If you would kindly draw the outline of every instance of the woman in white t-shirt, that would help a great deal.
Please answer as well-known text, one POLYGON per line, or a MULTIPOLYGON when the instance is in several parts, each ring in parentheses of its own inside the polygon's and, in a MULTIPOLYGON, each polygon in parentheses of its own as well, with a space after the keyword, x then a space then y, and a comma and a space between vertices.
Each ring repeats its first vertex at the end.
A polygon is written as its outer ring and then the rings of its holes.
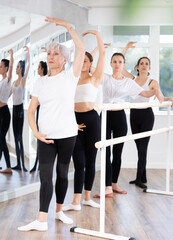
POLYGON ((17 165, 11 169, 15 170, 21 170, 21 166, 22 164, 23 171, 27 171, 24 161, 24 157, 23 136, 23 130, 24 118, 23 97, 24 91, 25 89, 26 81, 28 74, 30 66, 30 59, 29 48, 26 46, 24 46, 24 50, 27 51, 28 57, 28 62, 26 72, 25 69, 25 61, 21 60, 18 63, 16 69, 16 74, 18 75, 18 79, 13 82, 10 93, 10 97, 12 94, 13 100, 13 118, 12 116, 13 130, 15 143, 15 147, 17 159, 17 165))
POLYGON ((8 131, 10 124, 10 120, 11 118, 9 109, 7 103, 9 96, 11 84, 12 75, 13 59, 13 51, 11 50, 7 51, 10 53, 10 61, 7 59, 2 59, 0 63, 0 74, 2 75, 2 79, 0 82, 0 161, 2 156, 2 152, 4 153, 4 157, 6 162, 7 168, 1 171, 0 172, 1 173, 5 173, 10 174, 12 173, 10 159, 9 152, 6 141, 6 135, 8 131))
MULTIPOLYGON (((125 102, 126 97, 129 96, 134 97, 138 95, 146 97, 150 97, 155 94, 155 90, 149 90, 147 91, 142 88, 136 83, 129 78, 124 77, 122 74, 125 64, 125 59, 123 53, 114 53, 111 58, 111 66, 113 71, 113 75, 105 74, 102 82, 103 92, 103 103, 121 103, 125 102)), ((113 159, 111 164, 111 156, 110 147, 106 147, 106 188, 105 197, 113 197, 113 192, 121 194, 126 194, 126 191, 119 188, 117 184, 121 166, 121 157, 124 143, 120 143, 122 144, 117 144, 113 146, 113 159)), ((126 116, 124 110, 113 111, 109 110, 111 111, 107 111, 107 129, 106 138, 110 140, 112 133, 114 138, 124 136, 127 134, 127 127, 126 116)), ((99 199, 100 195, 97 194, 93 196, 99 199)))
MULTIPOLYGON (((125 70, 124 70, 123 74, 128 77, 132 79, 140 86, 144 89, 147 90, 154 90, 158 92, 157 95, 165 101, 172 101, 173 103, 173 98, 169 97, 165 98, 162 93, 159 84, 156 80, 151 79, 149 75, 150 75, 149 72, 151 64, 150 59, 147 57, 141 57, 137 62, 135 68, 138 72, 136 77, 134 76, 130 73, 125 70)), ((132 133, 134 134, 147 131, 151 131, 153 127, 154 123, 154 115, 153 111, 151 107, 147 108, 137 109, 131 109, 130 112, 130 121, 132 133)), ((132 181, 128 182, 131 184, 134 184, 139 187, 144 189, 148 187, 145 185, 147 182, 146 170, 147 158, 147 151, 150 138, 151 137, 147 137, 135 140, 136 145, 138 153, 138 159, 136 179, 132 181)), ((130 102, 134 103, 134 102, 138 103, 143 102, 149 102, 149 98, 144 97, 139 95, 134 98, 130 98, 130 102)), ((123 51, 124 55, 128 49, 134 47, 134 42, 129 42, 123 51)))
POLYGON ((22 227, 19 227, 18 230, 23 231, 28 231, 32 230, 45 231, 48 229, 47 220, 47 214, 53 191, 52 177, 53 173, 53 167, 56 156, 58 154, 57 166, 56 169, 57 177, 55 189, 56 195, 56 214, 55 218, 67 224, 72 224, 73 220, 67 217, 62 211, 62 205, 66 194, 68 183, 68 171, 69 165, 76 139, 78 128, 75 117, 74 108, 74 99, 76 87, 78 82, 85 55, 85 46, 75 31, 70 24, 62 20, 47 17, 45 21, 54 23, 60 26, 65 27, 70 34, 75 44, 77 51, 73 64, 69 70, 64 71, 64 66, 68 59, 68 52, 66 47, 54 42, 50 44, 47 53, 47 61, 50 71, 50 75, 42 77, 36 81, 33 91, 32 98, 28 112, 29 123, 34 135, 38 140, 38 150, 40 170, 40 178, 41 182, 40 195, 40 204, 39 213, 36 221, 22 227), (35 112, 39 102, 40 104, 39 118, 38 120, 39 132, 38 132, 35 120, 35 112))

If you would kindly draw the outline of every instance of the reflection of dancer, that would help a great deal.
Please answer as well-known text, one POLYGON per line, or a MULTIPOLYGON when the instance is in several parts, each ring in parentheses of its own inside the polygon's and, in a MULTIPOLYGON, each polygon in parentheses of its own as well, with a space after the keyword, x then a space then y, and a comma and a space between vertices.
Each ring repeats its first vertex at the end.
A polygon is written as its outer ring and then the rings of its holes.
POLYGON ((17 65, 16 72, 17 76, 18 74, 18 79, 14 82, 11 88, 10 95, 13 94, 13 130, 15 142, 15 147, 17 159, 17 165, 11 169, 17 170, 21 170, 21 166, 20 159, 21 158, 23 170, 26 171, 28 170, 25 168, 24 159, 23 138, 22 140, 23 128, 24 118, 23 99, 23 95, 27 77, 30 66, 30 58, 29 49, 26 45, 24 48, 28 53, 28 65, 25 73, 25 61, 20 60, 17 65))
MULTIPOLYGON (((129 78, 124 77, 122 74, 123 69, 125 65, 125 59, 123 53, 113 53, 111 60, 111 66, 113 71, 112 75, 105 74, 103 80, 103 103, 120 103, 125 102, 125 98, 128 96, 136 96, 138 95, 148 97, 155 95, 155 91, 153 90, 146 91, 133 81, 129 78)), ((119 188, 117 184, 121 166, 121 156, 123 148, 124 143, 113 145, 113 156, 112 165, 110 158, 111 156, 110 147, 106 147, 106 197, 113 197, 112 191, 118 193, 122 194, 126 194, 127 192, 119 188)), ((127 132, 127 127, 126 116, 124 110, 120 110, 116 111, 107 111, 107 139, 111 139, 111 135, 113 132, 113 138, 125 136, 127 132)), ((94 197, 101 197, 97 193, 94 197)))
POLYGON ((86 52, 81 74, 76 91, 75 98, 75 111, 77 122, 79 125, 79 129, 77 138, 73 154, 73 158, 75 170, 74 185, 74 198, 72 204, 67 206, 63 207, 63 210, 81 210, 80 202, 83 186, 85 183, 84 199, 82 203, 85 205, 88 205, 92 207, 100 207, 100 205, 91 200, 90 197, 92 186, 94 181, 95 173, 95 163, 97 151, 95 147, 95 142, 100 141, 100 119, 98 113, 93 109, 97 94, 98 88, 103 76, 104 71, 105 59, 105 52, 104 45, 98 32, 94 30, 90 30, 83 34, 83 36, 90 33, 96 36, 98 44, 99 52, 99 57, 95 71, 92 77, 89 73, 93 62, 93 58, 90 53, 86 52))
POLYGON ((45 76, 37 80, 34 89, 32 98, 28 112, 29 119, 29 123, 32 129, 34 135, 38 140, 38 147, 40 171, 40 179, 41 183, 40 194, 40 208, 37 220, 25 226, 18 228, 21 231, 28 231, 33 230, 45 231, 48 229, 47 222, 47 214, 53 191, 52 177, 53 173, 53 167, 56 156, 58 153, 58 158, 56 170, 57 176, 55 191, 56 191, 56 219, 60 220, 65 223, 70 224, 74 221, 67 217, 62 211, 62 205, 66 194, 68 183, 68 172, 70 160, 72 155, 76 139, 77 131, 78 130, 74 112, 74 100, 75 92, 84 59, 85 51, 85 47, 81 40, 72 27, 65 21, 53 18, 47 18, 46 21, 55 23, 66 28, 69 32, 74 42, 77 49, 77 53, 72 66, 69 70, 63 70, 69 56, 68 52, 66 47, 54 42, 50 45, 47 54, 47 62, 51 72, 49 76, 45 76), (35 112, 39 102, 40 104, 40 108, 38 124, 40 133, 38 132, 35 120, 35 112))
MULTIPOLYGON (((133 79, 140 86, 144 89, 146 90, 150 90, 150 89, 154 90, 158 92, 158 95, 164 99, 164 101, 173 101, 173 98, 164 98, 160 89, 159 85, 157 81, 152 79, 149 77, 150 63, 150 59, 147 57, 141 57, 138 61, 136 67, 137 73, 138 71, 138 75, 136 78, 131 74, 127 72, 125 74, 129 77, 133 79)), ((151 107, 147 108, 141 109, 131 109, 130 112, 130 122, 133 135, 134 134, 138 133, 152 130, 154 122, 154 115, 151 107)), ((136 184, 138 187, 143 188, 147 188, 147 187, 144 183, 148 182, 147 181, 146 173, 147 153, 148 145, 150 138, 151 137, 146 137, 139 139, 135 140, 136 145, 138 153, 138 159, 137 172, 136 179, 132 181, 128 182, 131 184, 136 184)), ((129 100, 133 103, 134 102, 149 102, 149 98, 146 98, 142 96, 136 96, 136 98, 132 98, 129 100)), ((132 47, 134 42, 129 42, 126 47, 124 51, 125 54, 127 50, 127 49, 132 47)))
MULTIPOLYGON (((40 61, 38 67, 38 75, 40 75, 40 77, 47 75, 47 63, 42 61, 40 61)), ((33 167, 30 171, 30 173, 36 170, 38 161, 38 145, 37 143, 37 147, 36 156, 35 163, 33 167)), ((38 129, 38 120, 40 105, 38 105, 36 112, 36 123, 38 129)))
POLYGON ((0 82, 0 160, 2 156, 2 151, 4 154, 4 155, 7 167, 5 170, 1 171, 0 172, 1 173, 12 173, 10 159, 9 152, 6 141, 5 137, 9 128, 10 122, 10 112, 7 103, 10 91, 12 74, 13 60, 13 51, 11 50, 7 51, 10 53, 10 61, 6 59, 2 59, 0 63, 0 74, 2 75, 2 79, 0 82), (8 71, 8 75, 7 77, 7 73, 8 71))

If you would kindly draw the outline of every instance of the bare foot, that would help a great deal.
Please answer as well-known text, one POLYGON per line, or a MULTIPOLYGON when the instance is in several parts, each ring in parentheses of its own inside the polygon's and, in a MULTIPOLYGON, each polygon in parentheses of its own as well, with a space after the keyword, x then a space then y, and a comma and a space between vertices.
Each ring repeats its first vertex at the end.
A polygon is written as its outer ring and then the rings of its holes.
POLYGON ((7 168, 1 171, 0 172, 1 173, 8 174, 12 174, 12 172, 11 168, 7 168))
POLYGON ((113 182, 112 187, 113 192, 121 194, 126 194, 128 193, 124 190, 122 190, 116 185, 118 184, 114 183, 113 182))

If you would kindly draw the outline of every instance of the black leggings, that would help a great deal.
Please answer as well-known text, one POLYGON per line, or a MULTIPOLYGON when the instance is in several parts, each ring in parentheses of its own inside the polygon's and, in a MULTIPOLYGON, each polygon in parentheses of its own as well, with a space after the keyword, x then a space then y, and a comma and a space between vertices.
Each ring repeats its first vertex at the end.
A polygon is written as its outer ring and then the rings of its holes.
MULTIPOLYGON (((130 114, 130 119, 131 129, 133 134, 152 130, 154 123, 154 116, 153 112, 151 108, 146 108, 148 109, 131 109, 130 114)), ((146 182, 147 178, 146 177, 146 163, 148 143, 149 143, 150 137, 146 137, 144 138, 143 138, 135 140, 138 152, 138 158, 137 175, 136 179, 141 182, 146 182)))
POLYGON ((20 167, 21 167, 20 161, 20 157, 21 157, 22 163, 23 168, 25 168, 24 163, 24 154, 23 141, 22 136, 23 132, 24 114, 23 104, 19 104, 21 105, 13 105, 13 130, 15 142, 15 146, 17 158, 17 166, 20 167))
POLYGON ((75 137, 71 137, 62 139, 52 139, 54 140, 54 144, 47 144, 38 140, 38 152, 40 168, 40 179, 41 183, 40 192, 40 211, 43 212, 48 212, 49 205, 52 197, 53 189, 53 185, 52 181, 53 171, 54 162, 57 154, 58 154, 58 158, 57 162, 56 171, 57 174, 55 190, 56 194, 56 203, 61 204, 63 204, 67 189, 68 185, 68 173, 69 165, 76 139, 76 135, 75 137))
POLYGON ((7 168, 11 168, 9 152, 6 141, 6 135, 10 125, 10 118, 11 120, 10 112, 8 106, 9 105, 4 105, 6 106, 0 107, 0 159, 1 161, 2 153, 3 151, 5 159, 7 167, 7 168))
MULTIPOLYGON (((106 148, 106 186, 112 186, 112 183, 117 183, 120 171, 121 165, 121 157, 124 143, 120 143, 120 144, 113 145, 113 156, 112 165, 111 162, 111 153, 110 146, 106 148)), ((111 133, 113 133, 113 138, 124 136, 127 134, 127 127, 126 116, 124 110, 119 110, 121 111, 107 111, 107 126, 106 139, 111 139, 111 133)))
POLYGON ((84 112, 78 112, 74 113, 76 114, 77 123, 80 124, 85 123, 83 124, 87 127, 82 129, 84 130, 82 131, 78 131, 78 134, 73 154, 73 158, 75 170, 74 181, 74 193, 82 193, 82 189, 84 184, 85 184, 84 188, 88 191, 91 191, 94 180, 95 174, 95 165, 97 150, 95 147, 95 142, 99 141, 100 139, 100 118, 98 114, 95 110, 90 110, 92 111, 84 112))

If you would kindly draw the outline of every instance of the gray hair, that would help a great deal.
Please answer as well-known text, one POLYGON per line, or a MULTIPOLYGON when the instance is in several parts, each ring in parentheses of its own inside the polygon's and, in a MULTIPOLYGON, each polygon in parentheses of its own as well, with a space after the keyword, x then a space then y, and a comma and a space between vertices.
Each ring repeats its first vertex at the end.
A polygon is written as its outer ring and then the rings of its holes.
POLYGON ((68 60, 70 53, 67 47, 63 45, 56 42, 52 42, 52 44, 51 42, 48 48, 48 51, 55 48, 61 52, 61 53, 64 57, 65 58, 68 60))

